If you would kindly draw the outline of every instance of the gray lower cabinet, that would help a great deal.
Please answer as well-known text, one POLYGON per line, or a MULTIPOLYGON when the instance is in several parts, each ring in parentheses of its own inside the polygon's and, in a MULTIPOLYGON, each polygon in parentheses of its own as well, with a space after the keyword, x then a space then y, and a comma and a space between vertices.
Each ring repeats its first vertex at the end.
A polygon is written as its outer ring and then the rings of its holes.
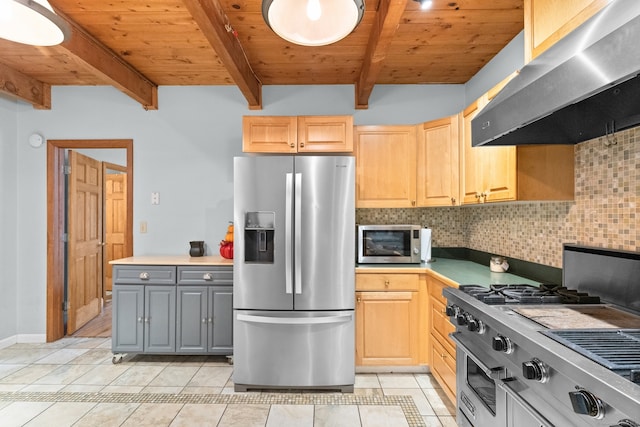
POLYGON ((177 305, 177 353, 198 353, 221 354, 229 355, 233 353, 232 308, 232 286, 178 286, 177 305))
POLYGON ((117 353, 189 354, 218 354, 229 355, 233 354, 232 306, 233 272, 231 266, 150 266, 114 265, 112 337, 112 352, 117 353))

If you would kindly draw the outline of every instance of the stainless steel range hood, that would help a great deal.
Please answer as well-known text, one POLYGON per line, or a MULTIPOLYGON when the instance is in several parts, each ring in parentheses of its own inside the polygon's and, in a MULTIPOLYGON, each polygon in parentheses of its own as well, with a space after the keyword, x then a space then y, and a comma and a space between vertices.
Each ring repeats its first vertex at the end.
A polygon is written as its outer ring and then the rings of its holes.
POLYGON ((638 125, 640 121, 640 0, 614 0, 601 11, 528 64, 524 66, 520 72, 472 121, 472 145, 573 144, 638 125))

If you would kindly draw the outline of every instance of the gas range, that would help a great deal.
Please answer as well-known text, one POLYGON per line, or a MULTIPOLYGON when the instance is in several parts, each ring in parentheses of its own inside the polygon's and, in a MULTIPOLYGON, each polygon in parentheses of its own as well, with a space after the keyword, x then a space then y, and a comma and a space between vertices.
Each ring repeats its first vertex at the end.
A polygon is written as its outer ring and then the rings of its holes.
MULTIPOLYGON (((571 286, 542 285, 538 287, 518 284, 485 286, 469 285, 444 290, 448 302, 447 313, 457 327, 452 336, 457 345, 457 385, 458 425, 480 427, 525 426, 565 426, 640 427, 640 311, 633 309, 640 298, 637 287, 632 295, 623 286, 631 307, 612 304, 611 292, 598 293, 592 280, 609 275, 614 270, 623 272, 622 281, 634 287, 640 266, 640 254, 624 254, 621 262, 618 254, 605 250, 564 245, 563 281, 571 286), (566 277, 580 269, 579 279, 566 277), (616 258, 609 267, 610 257, 616 258)), ((610 291, 616 285, 606 285, 610 291)))

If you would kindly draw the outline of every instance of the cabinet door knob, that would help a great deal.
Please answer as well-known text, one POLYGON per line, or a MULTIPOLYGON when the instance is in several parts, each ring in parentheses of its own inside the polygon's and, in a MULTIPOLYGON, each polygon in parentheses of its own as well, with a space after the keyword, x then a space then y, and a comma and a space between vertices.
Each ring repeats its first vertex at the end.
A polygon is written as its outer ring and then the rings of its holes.
POLYGON ((142 317, 138 317, 137 321, 139 322, 137 323, 142 323, 143 322, 143 318, 142 317))
POLYGON ((146 317, 145 319, 144 317, 144 322, 147 323, 151 322, 150 321, 150 317, 146 317))
POLYGON ((385 287, 389 287, 390 283, 390 282, 387 278, 384 283, 385 287))
POLYGON ((211 273, 204 273, 203 276, 203 280, 208 281, 212 281, 213 279, 213 277, 211 273))
POLYGON ((291 148, 295 148, 295 144, 292 142, 291 141, 290 146, 291 148))
POLYGON ((451 197, 451 201, 452 205, 455 205, 456 201, 455 197, 451 197))
POLYGON ((212 317, 208 318, 208 323, 212 324, 213 323, 213 319, 211 318, 212 317))
POLYGON ((207 318, 202 318, 202 322, 204 325, 207 321, 207 318))
POLYGON ((357 297, 356 299, 357 303, 360 303, 361 301, 361 297, 357 297))
POLYGON ((300 147, 304 147, 305 146, 304 141, 301 141, 300 143, 300 147))
POLYGON ((149 280, 150 276, 151 275, 147 272, 141 272, 139 275, 139 279, 142 280, 149 280))

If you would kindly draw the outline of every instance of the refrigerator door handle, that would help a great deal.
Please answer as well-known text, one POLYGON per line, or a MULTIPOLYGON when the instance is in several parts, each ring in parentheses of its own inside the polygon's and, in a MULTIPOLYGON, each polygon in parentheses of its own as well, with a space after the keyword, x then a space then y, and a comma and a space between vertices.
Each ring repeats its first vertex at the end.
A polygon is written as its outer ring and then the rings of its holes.
POLYGON ((292 294, 293 287, 292 280, 293 282, 292 271, 292 243, 291 239, 292 227, 292 211, 293 173, 287 173, 286 176, 285 201, 285 290, 286 294, 292 294))
POLYGON ((353 317, 353 313, 347 313, 335 316, 319 317, 275 317, 261 316, 242 314, 237 314, 237 320, 251 323, 268 324, 295 325, 326 324, 342 323, 351 321, 353 317))
POLYGON ((302 294, 302 283, 301 260, 301 242, 302 238, 301 234, 302 226, 302 193, 302 173, 296 173, 295 180, 295 207, 294 211, 295 215, 294 220, 295 227, 294 234, 295 243, 294 247, 295 249, 294 254, 295 288, 295 294, 302 294))

